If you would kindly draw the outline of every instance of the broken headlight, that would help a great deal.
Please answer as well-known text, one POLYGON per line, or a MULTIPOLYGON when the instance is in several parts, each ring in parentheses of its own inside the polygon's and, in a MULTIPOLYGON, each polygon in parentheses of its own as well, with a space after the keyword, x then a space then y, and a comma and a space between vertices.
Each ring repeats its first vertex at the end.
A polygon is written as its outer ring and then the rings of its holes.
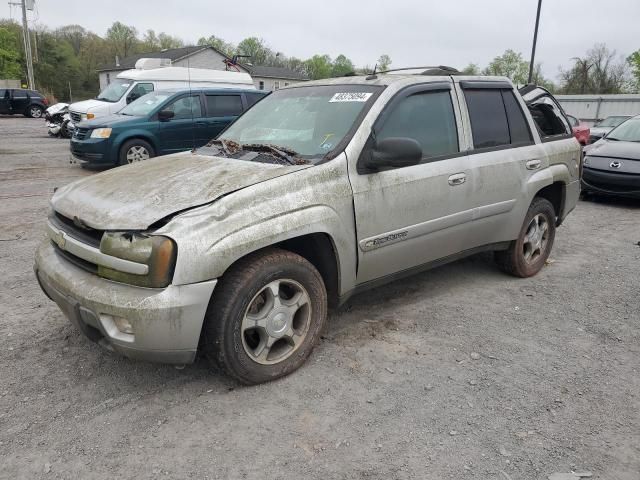
POLYGON ((144 234, 135 232, 104 232, 100 244, 100 251, 105 254, 133 262, 148 265, 148 272, 145 276, 124 272, 100 265, 98 267, 98 273, 101 277, 120 282, 150 288, 163 288, 170 284, 173 274, 177 252, 176 244, 168 237, 144 234))

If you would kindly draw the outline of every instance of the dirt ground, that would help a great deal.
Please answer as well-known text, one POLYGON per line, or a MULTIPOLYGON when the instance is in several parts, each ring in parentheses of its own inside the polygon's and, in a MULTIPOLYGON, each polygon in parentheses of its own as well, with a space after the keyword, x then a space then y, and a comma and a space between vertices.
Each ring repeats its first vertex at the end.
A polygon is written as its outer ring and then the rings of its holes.
POLYGON ((385 479, 544 479, 556 472, 591 472, 594 479, 639 480, 640 468, 640 202, 605 200, 582 202, 558 232, 551 262, 537 277, 521 281, 498 272, 489 255, 476 256, 358 296, 331 317, 325 336, 304 367, 285 379, 255 387, 242 387, 209 371, 205 360, 180 370, 173 367, 133 362, 108 352, 81 336, 39 289, 32 271, 33 253, 43 234, 52 188, 93 173, 68 163, 68 140, 47 138, 44 121, 0 116, 0 478, 56 478, 385 479))

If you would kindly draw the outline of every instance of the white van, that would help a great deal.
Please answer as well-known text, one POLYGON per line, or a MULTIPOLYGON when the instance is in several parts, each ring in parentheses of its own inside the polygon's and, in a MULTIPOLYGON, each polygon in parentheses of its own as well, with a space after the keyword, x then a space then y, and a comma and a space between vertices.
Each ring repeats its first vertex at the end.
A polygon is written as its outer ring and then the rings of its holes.
POLYGON ((155 90, 170 88, 184 88, 191 85, 195 88, 209 87, 255 89, 251 76, 247 73, 168 66, 159 68, 161 64, 158 59, 143 58, 136 62, 135 69, 123 71, 94 99, 87 100, 71 104, 69 108, 71 118, 74 123, 115 113, 139 97, 155 90))

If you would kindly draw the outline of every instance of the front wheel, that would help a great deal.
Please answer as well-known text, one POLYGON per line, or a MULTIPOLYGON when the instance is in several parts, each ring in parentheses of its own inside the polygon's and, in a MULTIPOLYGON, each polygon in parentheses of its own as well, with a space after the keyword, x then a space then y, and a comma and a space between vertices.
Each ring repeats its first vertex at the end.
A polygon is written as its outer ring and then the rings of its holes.
POLYGON ((152 146, 147 141, 140 139, 133 139, 124 143, 120 149, 119 162, 120 165, 125 165, 135 163, 146 160, 155 156, 155 153, 152 146))
POLYGON ((303 364, 317 342, 325 323, 327 312, 327 296, 323 279, 315 267, 304 258, 294 253, 278 249, 270 249, 250 255, 241 260, 225 274, 216 288, 206 315, 203 336, 203 350, 213 365, 244 384, 257 384, 276 379, 292 372, 303 364))
POLYGON ((533 276, 542 269, 551 251, 555 237, 556 225, 556 217, 554 207, 547 199, 536 197, 530 206, 518 238, 512 242, 508 250, 496 252, 495 256, 497 264, 503 271, 522 278, 533 276))

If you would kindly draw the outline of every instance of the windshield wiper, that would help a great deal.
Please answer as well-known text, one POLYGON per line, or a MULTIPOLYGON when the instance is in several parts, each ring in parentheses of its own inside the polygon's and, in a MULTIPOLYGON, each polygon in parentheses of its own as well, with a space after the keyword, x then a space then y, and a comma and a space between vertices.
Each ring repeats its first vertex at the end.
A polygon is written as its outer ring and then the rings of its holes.
POLYGON ((620 141, 620 139, 613 137, 606 137, 605 136, 606 140, 616 141, 620 141))
POLYGON ((271 144, 253 143, 255 144, 245 144, 241 145, 241 149, 245 150, 269 153, 274 156, 284 160, 293 165, 308 163, 307 161, 297 158, 298 153, 290 149, 271 144))

